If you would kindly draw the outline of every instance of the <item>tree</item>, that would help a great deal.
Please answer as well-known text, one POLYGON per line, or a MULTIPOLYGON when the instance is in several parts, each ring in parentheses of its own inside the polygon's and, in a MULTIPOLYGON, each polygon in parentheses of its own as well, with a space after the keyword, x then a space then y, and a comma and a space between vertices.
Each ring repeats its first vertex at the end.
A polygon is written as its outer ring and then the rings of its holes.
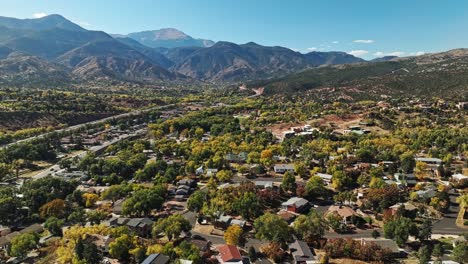
POLYGON ((300 176, 303 177, 308 174, 306 165, 304 163, 300 162, 301 163, 295 163, 294 167, 295 169, 295 173, 300 176))
POLYGON ((11 244, 11 246, 9 254, 12 256, 17 257, 24 258, 28 252, 35 248, 36 248, 37 244, 38 244, 39 238, 36 234, 30 233, 24 233, 12 239, 11 244))
POLYGON ((97 194, 91 193, 84 193, 83 196, 83 198, 85 202, 85 207, 90 208, 88 207, 93 207, 98 200, 99 200, 99 196, 97 194))
POLYGON ((243 231, 241 227, 237 225, 233 225, 229 227, 228 228, 224 234, 224 238, 226 242, 226 244, 231 245, 238 246, 242 235, 243 233, 243 231))
POLYGON ((318 176, 312 176, 307 182, 305 187, 307 194, 307 196, 312 197, 322 197, 326 194, 327 190, 326 191, 325 185, 323 179, 318 176))
POLYGON ((426 240, 430 239, 430 238, 432 234, 432 221, 429 219, 425 219, 423 223, 419 228, 418 239, 422 242, 426 240))
POLYGON ((403 246, 407 241, 409 236, 410 235, 414 234, 416 230, 415 226, 412 220, 408 218, 402 217, 400 217, 392 221, 388 221, 388 222, 384 224, 384 232, 385 238, 394 239, 399 246, 403 246))
POLYGON ((233 204, 233 209, 238 213, 244 218, 248 220, 249 220, 258 215, 261 211, 261 205, 259 200, 256 195, 252 192, 248 191, 250 192, 244 192, 241 196, 236 199, 235 200, 233 204))
POLYGON ((232 179, 233 175, 232 171, 230 170, 221 170, 216 173, 216 178, 221 182, 228 182, 232 179))
POLYGON ((59 178, 53 177, 45 177, 40 179, 32 181, 27 181, 22 187, 23 198, 25 205, 29 207, 33 212, 38 212, 38 209, 45 204, 55 199, 64 199, 76 189, 77 185, 76 181, 70 181, 59 178))
POLYGON ((280 243, 284 243, 290 239, 292 234, 287 222, 283 219, 277 215, 269 213, 266 213, 258 218, 254 221, 254 225, 256 232, 256 236, 258 239, 271 241, 280 243))
POLYGON ((379 238, 377 237, 381 237, 380 236, 379 230, 378 232, 375 228, 372 232, 372 234, 371 234, 374 239, 379 238))
POLYGON ((93 242, 88 239, 79 239, 76 244, 75 246, 75 250, 76 258, 81 261, 85 261, 83 262, 89 264, 96 263, 100 263, 102 259, 102 256, 97 247, 93 242))
POLYGON ((166 192, 165 188, 157 185, 149 189, 144 189, 135 191, 131 197, 125 200, 122 206, 123 214, 133 216, 147 216, 153 210, 161 208, 164 201, 165 192, 166 192))
POLYGON ((114 241, 109 244, 109 254, 114 258, 116 258, 120 260, 128 260, 130 257, 130 252, 129 252, 133 247, 134 249, 134 244, 131 237, 125 234, 119 237, 114 241))
POLYGON ((431 259, 431 250, 428 245, 424 245, 419 249, 418 253, 419 261, 420 264, 424 264, 428 263, 431 259))
POLYGON ((268 167, 272 165, 273 161, 273 151, 269 149, 266 149, 262 151, 260 155, 260 162, 264 165, 268 167))
POLYGON ((53 216, 59 218, 61 218, 65 216, 66 205, 64 200, 60 199, 55 199, 41 206, 39 210, 41 217, 46 218, 53 216))
POLYGON ((408 152, 405 153, 400 156, 400 158, 401 168, 404 173, 408 173, 412 172, 416 164, 416 162, 414 158, 412 153, 408 152))
POLYGON ((182 232, 186 232, 190 231, 191 227, 189 221, 179 214, 175 214, 163 219, 159 219, 154 225, 152 230, 153 236, 157 236, 158 234, 163 233, 167 236, 168 240, 172 240, 174 238, 178 238, 182 232))
POLYGON ((187 204, 188 209, 193 212, 199 212, 203 206, 204 202, 205 203, 207 196, 206 192, 200 190, 196 190, 188 199, 187 204))
POLYGON ((12 166, 5 163, 0 163, 0 181, 2 181, 12 174, 13 169, 12 166))
POLYGON ((194 244, 186 241, 182 241, 174 250, 177 255, 180 259, 185 259, 193 261, 194 264, 197 264, 201 263, 200 251, 198 247, 194 244))
POLYGON ((437 260, 441 260, 441 259, 445 253, 444 251, 445 251, 441 243, 436 243, 438 244, 435 244, 433 249, 432 254, 437 260))
POLYGON ((61 233, 61 228, 62 228, 64 224, 64 220, 63 219, 59 219, 55 217, 51 216, 53 217, 50 217, 45 221, 44 226, 51 234, 56 235, 60 235, 61 233))
POLYGON ((347 176, 345 172, 341 170, 337 170, 333 173, 332 178, 332 184, 333 188, 337 190, 341 190, 346 187, 349 187, 350 183, 351 185, 351 180, 349 176, 347 176))
POLYGON ((307 240, 305 241, 318 242, 324 235, 324 233, 327 228, 327 224, 322 215, 320 215, 317 211, 313 210, 307 215, 299 215, 294 222, 293 229, 294 227, 295 234, 301 238, 307 240))
POLYGON ((16 188, 6 187, 2 187, 4 188, 0 188, 0 224, 9 225, 17 221, 20 217, 21 200, 16 196, 16 192, 17 192, 16 188))
POLYGON ((248 255, 251 261, 253 261, 253 262, 257 260, 257 254, 255 248, 252 246, 250 246, 248 251, 248 255))
POLYGON ((295 176, 289 171, 285 173, 283 177, 281 187, 284 191, 289 192, 293 192, 296 188, 296 181, 295 176))
POLYGON ((454 248, 452 253, 452 257, 454 261, 461 263, 467 263, 468 255, 468 242, 465 241, 465 242, 458 243, 454 248))

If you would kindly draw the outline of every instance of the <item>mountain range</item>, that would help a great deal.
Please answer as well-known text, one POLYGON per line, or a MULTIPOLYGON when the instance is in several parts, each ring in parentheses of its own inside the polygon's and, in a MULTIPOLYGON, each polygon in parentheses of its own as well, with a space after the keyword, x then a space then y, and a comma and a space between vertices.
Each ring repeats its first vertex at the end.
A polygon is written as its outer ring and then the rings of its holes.
POLYGON ((132 33, 125 35, 111 35, 104 32, 87 30, 59 15, 52 15, 37 19, 21 19, 0 17, 0 83, 20 85, 38 83, 50 84, 42 79, 33 81, 35 77, 42 78, 49 72, 58 72, 61 77, 52 82, 55 86, 61 83, 97 81, 116 81, 145 83, 170 82, 191 82, 195 80, 206 82, 225 82, 265 78, 292 73, 317 66, 359 62, 364 60, 342 52, 314 52, 303 54, 281 47, 268 47, 259 45, 252 42, 240 45, 222 41, 215 43, 209 40, 197 39, 175 29, 164 29, 132 33), (24 78, 18 78, 24 74, 24 78))
POLYGON ((125 35, 111 35, 104 32, 87 30, 59 15, 51 15, 37 19, 21 19, 0 17, 0 84, 15 86, 67 86, 79 84, 126 84, 197 83, 201 82, 225 84, 243 82, 254 88, 264 87, 266 93, 276 93, 328 91, 333 96, 358 97, 363 94, 386 95, 408 94, 429 95, 450 95, 465 96, 468 90, 468 55, 468 50, 461 49, 415 57, 398 58, 392 55, 367 61, 343 52, 312 52, 304 54, 280 46, 266 47, 253 42, 239 44, 223 41, 216 42, 194 38, 176 29, 164 29, 132 33, 125 35))

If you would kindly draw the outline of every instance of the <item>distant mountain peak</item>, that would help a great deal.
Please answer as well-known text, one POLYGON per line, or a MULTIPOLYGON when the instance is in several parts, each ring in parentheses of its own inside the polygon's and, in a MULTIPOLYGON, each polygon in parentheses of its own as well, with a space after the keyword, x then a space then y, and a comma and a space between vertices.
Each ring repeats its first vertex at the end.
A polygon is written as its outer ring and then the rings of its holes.
POLYGON ((173 28, 161 28, 163 29, 145 31, 139 32, 131 33, 127 35, 113 35, 119 37, 128 37, 133 39, 148 47, 157 48, 164 47, 164 48, 187 47, 193 46, 194 47, 208 47, 213 46, 214 42, 210 40, 200 39, 196 39, 177 29, 173 28))
POLYGON ((0 17, 0 25, 13 29, 26 30, 32 30, 36 31, 47 30, 56 28, 73 31, 84 31, 86 30, 62 16, 57 14, 53 14, 43 17, 39 18, 27 19, 20 19, 8 17, 0 17))
POLYGON ((156 39, 169 40, 185 39, 189 39, 192 38, 183 32, 174 28, 163 28, 161 29, 152 31, 154 34, 156 39))

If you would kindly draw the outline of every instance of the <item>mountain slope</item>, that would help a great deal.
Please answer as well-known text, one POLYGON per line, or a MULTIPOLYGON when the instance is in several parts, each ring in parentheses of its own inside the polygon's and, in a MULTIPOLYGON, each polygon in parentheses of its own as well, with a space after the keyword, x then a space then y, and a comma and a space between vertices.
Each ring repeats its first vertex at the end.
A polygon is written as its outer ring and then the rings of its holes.
POLYGON ((133 39, 129 38, 116 38, 116 40, 124 44, 133 48, 144 55, 151 59, 153 63, 155 63, 167 69, 174 65, 174 62, 161 53, 155 48, 151 48, 143 45, 137 41, 133 39))
POLYGON ((314 66, 330 65, 345 64, 363 62, 365 62, 365 60, 356 57, 347 53, 343 52, 318 52, 314 51, 304 55, 308 63, 314 66))
POLYGON ((115 78, 120 80, 139 81, 165 81, 174 80, 181 76, 170 72, 162 67, 154 63, 144 55, 132 48, 113 39, 89 43, 68 52, 57 59, 58 63, 65 65, 71 69, 74 74, 84 79, 96 78, 97 79, 110 79, 115 78))
MULTIPOLYGON (((200 39, 196 39, 176 29, 170 28, 165 28, 163 29, 150 31, 146 31, 131 33, 125 36, 135 40, 146 46, 154 48, 161 47, 169 48, 180 47, 188 47, 192 46, 197 47, 207 47, 211 46, 215 43, 210 40, 200 39)), ((116 37, 120 37, 117 34, 116 37)))
POLYGON ((68 72, 59 66, 50 63, 37 57, 15 54, 11 54, 4 59, 0 59, 0 84, 6 85, 29 86, 45 87, 51 85, 62 85, 69 84, 71 80, 70 75, 68 72))
POLYGON ((384 95, 393 96, 409 95, 446 97, 451 96, 468 96, 468 50, 455 50, 447 52, 406 58, 399 58, 391 61, 332 66, 313 69, 274 80, 269 80, 249 83, 254 87, 265 87, 266 93, 283 93, 287 94, 296 92, 314 94, 318 96, 333 98, 377 98, 384 95))
MULTIPOLYGON (((189 52, 185 59, 177 61, 173 69, 183 74, 191 77, 208 81, 227 81, 246 80, 262 78, 269 78, 273 76, 283 75, 322 65, 363 62, 364 60, 342 52, 313 52, 306 54, 302 54, 283 47, 270 47, 262 46, 252 42, 240 45, 228 42, 218 42, 214 46, 189 52)), ((171 58, 170 54, 165 56, 171 58)))
POLYGON ((28 30, 39 31, 53 29, 55 28, 72 31, 86 31, 85 29, 59 15, 51 15, 36 19, 21 19, 6 17, 0 17, 0 25, 9 28, 21 30, 28 30))

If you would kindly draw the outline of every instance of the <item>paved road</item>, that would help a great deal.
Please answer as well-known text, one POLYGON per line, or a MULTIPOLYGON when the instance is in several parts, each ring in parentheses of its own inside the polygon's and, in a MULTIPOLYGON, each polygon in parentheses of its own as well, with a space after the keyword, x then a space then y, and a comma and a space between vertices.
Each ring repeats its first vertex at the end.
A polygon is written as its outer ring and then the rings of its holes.
POLYGON ((97 120, 65 128, 56 130, 52 132, 49 132, 24 139, 20 140, 4 145, 0 146, 0 150, 17 144, 26 142, 47 137, 53 133, 57 133, 75 131, 88 125, 97 124, 116 119, 119 119, 136 115, 138 115, 154 110, 162 109, 176 105, 174 104, 169 104, 169 105, 154 107, 142 110, 138 110, 127 113, 117 115, 97 120))
POLYGON ((464 232, 468 232, 468 229, 465 229, 457 226, 456 223, 457 218, 459 210, 459 206, 456 202, 456 198, 458 198, 454 195, 450 195, 450 205, 449 212, 445 214, 443 218, 433 223, 433 229, 432 233, 435 234, 458 235, 459 235, 464 232))

